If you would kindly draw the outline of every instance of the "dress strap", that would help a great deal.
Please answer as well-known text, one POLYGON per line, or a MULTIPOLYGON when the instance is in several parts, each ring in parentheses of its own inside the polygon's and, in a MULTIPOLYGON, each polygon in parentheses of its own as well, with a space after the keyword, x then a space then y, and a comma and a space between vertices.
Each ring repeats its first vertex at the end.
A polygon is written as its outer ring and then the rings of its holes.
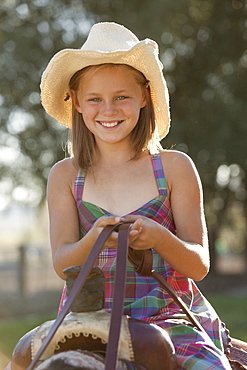
MULTIPOLYGON (((161 158, 160 154, 152 154, 151 158, 154 174, 156 181, 159 193, 159 195, 163 195, 167 196, 167 187, 164 172, 161 158)), ((82 200, 82 197, 85 179, 85 175, 84 171, 80 169, 76 178, 74 186, 74 192, 76 201, 78 201, 82 200)))
POLYGON ((83 190, 84 186, 85 179, 85 175, 84 171, 80 169, 76 178, 74 186, 74 192, 76 201, 81 201, 82 199, 83 190))
POLYGON ((162 195, 167 196, 167 186, 163 168, 161 157, 159 153, 157 154, 155 154, 151 155, 152 164, 157 185, 159 193, 159 195, 162 195))

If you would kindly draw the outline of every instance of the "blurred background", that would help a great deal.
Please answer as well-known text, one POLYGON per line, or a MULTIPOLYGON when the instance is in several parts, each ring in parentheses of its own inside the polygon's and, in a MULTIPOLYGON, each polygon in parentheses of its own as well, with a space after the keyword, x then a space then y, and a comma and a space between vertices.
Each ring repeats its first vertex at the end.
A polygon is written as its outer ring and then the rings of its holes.
POLYGON ((209 275, 198 285, 212 303, 235 337, 247 341, 247 204, 246 200, 247 190, 247 123, 247 0, 227 0, 223 1, 207 0, 59 0, 1 0, 0 9, 0 204, 0 369, 4 368, 18 339, 27 331, 47 319, 55 318, 63 284, 53 271, 49 246, 47 211, 45 198, 47 177, 53 164, 68 155, 66 149, 68 133, 66 129, 46 115, 40 103, 39 83, 41 75, 51 57, 62 48, 81 48, 93 23, 100 21, 114 21, 124 25, 135 33, 139 39, 150 38, 156 40, 160 48, 160 57, 164 65, 164 72, 170 92, 172 123, 170 134, 162 142, 163 148, 172 148, 185 152, 192 157, 198 169, 203 184, 211 254, 211 269, 209 275))

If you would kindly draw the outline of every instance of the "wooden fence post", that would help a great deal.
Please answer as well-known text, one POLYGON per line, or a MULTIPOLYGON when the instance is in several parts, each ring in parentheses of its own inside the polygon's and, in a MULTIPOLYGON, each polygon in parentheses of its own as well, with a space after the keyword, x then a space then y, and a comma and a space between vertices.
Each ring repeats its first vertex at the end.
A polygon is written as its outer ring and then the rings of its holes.
POLYGON ((25 298, 26 296, 26 272, 27 264, 26 251, 26 247, 25 245, 21 245, 19 248, 19 263, 18 270, 19 288, 19 293, 21 298, 25 298))

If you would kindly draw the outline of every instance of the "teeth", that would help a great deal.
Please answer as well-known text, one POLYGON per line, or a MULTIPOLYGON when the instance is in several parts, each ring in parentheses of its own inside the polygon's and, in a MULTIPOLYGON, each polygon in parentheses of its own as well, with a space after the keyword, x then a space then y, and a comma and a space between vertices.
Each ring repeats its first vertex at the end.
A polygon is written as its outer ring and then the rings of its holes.
POLYGON ((104 122, 100 122, 101 125, 105 127, 113 127, 119 124, 119 122, 120 122, 122 121, 118 121, 114 122, 110 122, 112 123, 104 122))

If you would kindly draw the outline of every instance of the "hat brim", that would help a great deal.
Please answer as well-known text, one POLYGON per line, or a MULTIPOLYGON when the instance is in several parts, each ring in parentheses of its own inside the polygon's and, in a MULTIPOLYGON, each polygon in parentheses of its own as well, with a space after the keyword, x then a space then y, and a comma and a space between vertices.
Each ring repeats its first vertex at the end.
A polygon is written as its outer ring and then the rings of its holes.
POLYGON ((141 41, 128 50, 109 52, 90 51, 79 49, 65 49, 57 53, 50 61, 42 76, 41 83, 41 101, 47 113, 62 124, 70 128, 72 121, 72 103, 71 99, 65 101, 64 99, 69 90, 69 82, 72 76, 79 70, 91 65, 95 65, 107 63, 124 64, 128 65, 142 72, 150 83, 151 95, 155 113, 155 118, 160 139, 164 138, 168 133, 170 125, 169 96, 167 86, 162 71, 162 65, 158 57, 158 49, 157 44, 152 40, 146 39, 141 41))

